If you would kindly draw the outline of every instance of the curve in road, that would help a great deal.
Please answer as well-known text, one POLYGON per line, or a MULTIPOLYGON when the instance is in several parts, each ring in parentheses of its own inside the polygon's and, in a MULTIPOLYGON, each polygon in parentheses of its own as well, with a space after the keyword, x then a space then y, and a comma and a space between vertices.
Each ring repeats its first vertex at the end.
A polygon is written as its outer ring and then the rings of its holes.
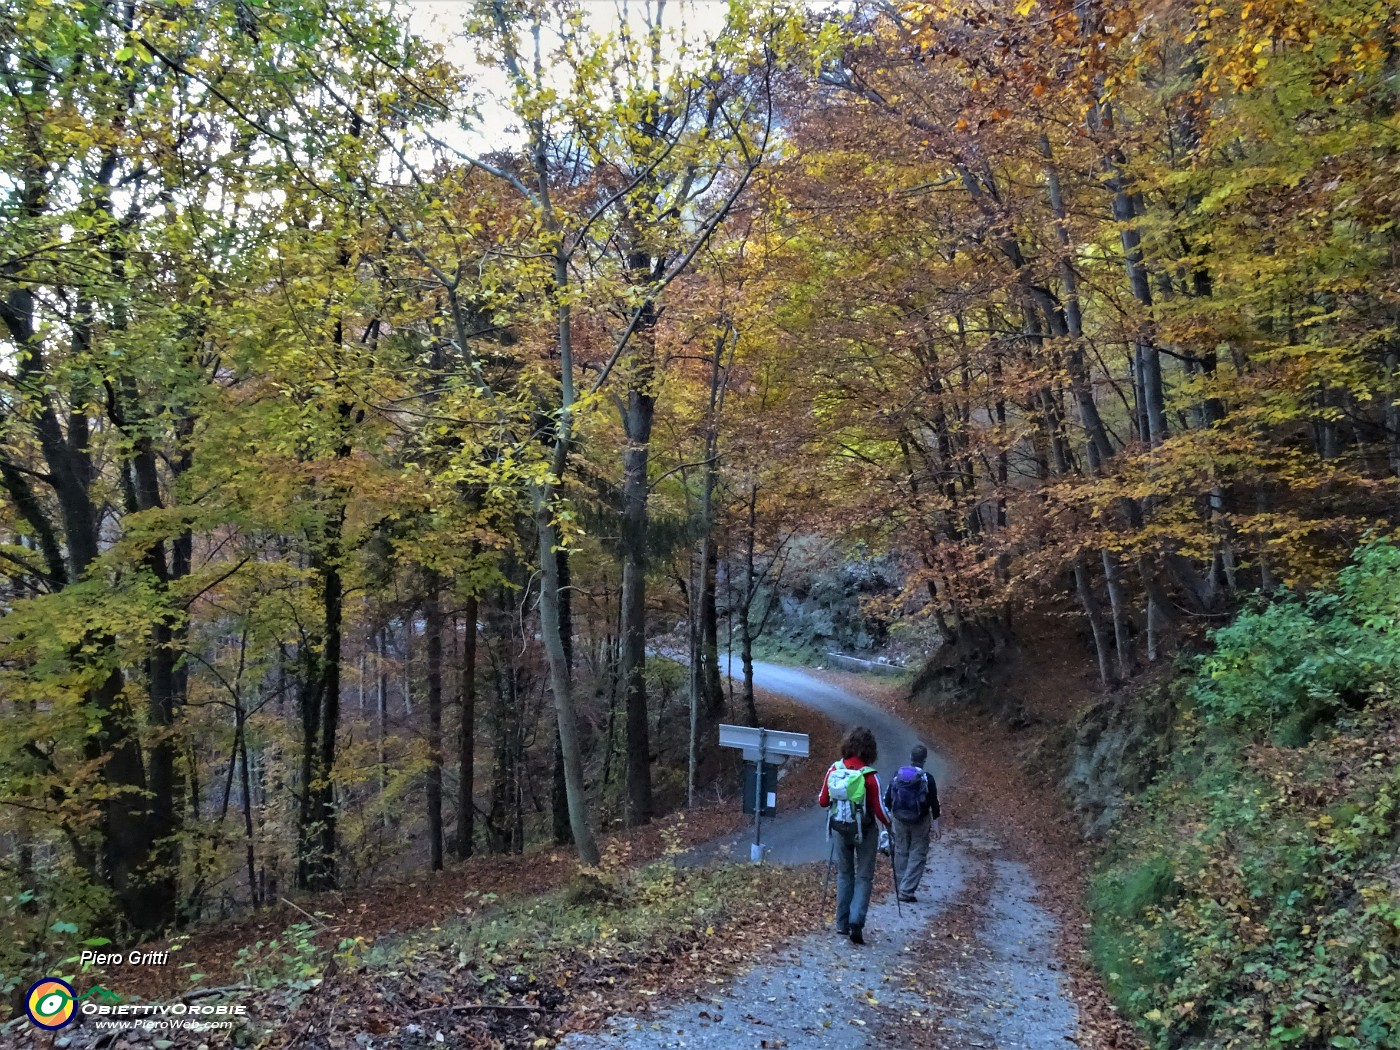
MULTIPOLYGON (((875 733, 880 755, 875 765, 884 785, 893 771, 907 762, 912 746, 922 741, 931 750, 927 766, 941 789, 951 783, 951 763, 908 723, 853 693, 797 668, 765 662, 754 662, 754 687, 783 696, 834 722, 843 730, 862 723, 875 733)), ((828 851, 822 810, 812 806, 765 819, 761 827, 766 860, 776 863, 802 864, 828 860, 828 851)), ((697 860, 726 856, 747 856, 753 837, 752 829, 721 839, 700 851, 697 860)), ((802 732, 807 726, 775 726, 770 728, 802 732)), ((812 761, 829 762, 839 756, 812 756, 812 761)))

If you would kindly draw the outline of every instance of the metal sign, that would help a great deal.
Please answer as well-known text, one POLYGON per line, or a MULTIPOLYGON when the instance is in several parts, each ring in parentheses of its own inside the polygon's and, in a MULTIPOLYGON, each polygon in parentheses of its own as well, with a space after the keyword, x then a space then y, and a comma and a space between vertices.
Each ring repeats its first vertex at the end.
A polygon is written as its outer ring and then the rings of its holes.
POLYGON ((777 800, 776 796, 778 766, 770 764, 746 763, 744 773, 744 802, 743 813, 748 814, 755 814, 757 804, 762 803, 762 816, 774 816, 777 812, 777 800), (755 779, 762 768, 762 785, 756 784, 755 779))
POLYGON ((719 728, 719 742, 721 746, 739 749, 744 752, 744 758, 751 761, 771 761, 789 758, 807 757, 809 753, 809 738, 807 734, 770 730, 744 726, 721 724, 719 728))
POLYGON ((809 736, 804 734, 725 724, 719 725, 719 741, 722 746, 741 750, 745 758, 754 764, 746 775, 745 794, 745 811, 755 815, 754 842, 750 851, 753 863, 761 863, 764 852, 761 836, 762 815, 776 813, 776 768, 769 772, 769 763, 780 763, 788 758, 806 757, 809 753, 809 736))

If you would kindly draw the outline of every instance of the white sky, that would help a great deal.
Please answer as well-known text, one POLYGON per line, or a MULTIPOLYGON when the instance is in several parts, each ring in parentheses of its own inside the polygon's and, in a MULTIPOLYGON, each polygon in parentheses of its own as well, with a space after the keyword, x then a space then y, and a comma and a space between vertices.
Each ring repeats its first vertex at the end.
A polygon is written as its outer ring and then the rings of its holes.
MULTIPOLYGON (((474 0, 405 0, 414 29, 429 39, 448 43, 459 35, 462 21, 474 0)), ((712 33, 722 24, 728 4, 726 0, 670 0, 667 4, 667 21, 675 23, 682 14, 687 24, 706 33, 712 33)), ((581 5, 601 29, 620 24, 623 4, 618 0, 580 0, 581 5)), ((645 0, 632 0, 630 6, 633 25, 640 25, 639 13, 648 6, 645 0)), ((469 58, 469 48, 461 47, 461 53, 469 58)))
MULTIPOLYGON (((480 128, 474 132, 442 128, 435 131, 458 149, 486 152, 513 144, 514 137, 506 132, 514 121, 506 102, 508 84, 503 71, 484 68, 475 61, 473 48, 463 27, 474 0, 402 0, 402 7, 408 11, 411 29, 426 39, 445 45, 449 59, 472 74, 481 94, 477 101, 482 118, 480 128)), ((665 0, 664 22, 676 30, 684 22, 687 38, 693 42, 712 39, 724 25, 728 0, 665 0)), ((643 26, 642 12, 656 8, 655 0, 579 0, 591 28, 605 36, 623 23, 624 10, 634 32, 643 26)))

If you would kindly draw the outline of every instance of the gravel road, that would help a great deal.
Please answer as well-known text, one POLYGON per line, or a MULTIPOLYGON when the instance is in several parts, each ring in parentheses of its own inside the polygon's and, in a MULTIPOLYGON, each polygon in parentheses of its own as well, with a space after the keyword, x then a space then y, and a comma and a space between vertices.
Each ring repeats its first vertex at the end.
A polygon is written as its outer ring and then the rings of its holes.
MULTIPOLYGON (((668 1050, 679 1048, 823 1050, 835 1046, 853 1050, 896 1042, 945 1050, 973 1047, 1000 1050, 1051 1050, 1075 1045, 1079 1016, 1057 957, 1055 918, 1037 903, 1034 880, 1024 865, 1004 857, 1002 843, 976 829, 956 829, 933 846, 918 903, 898 908, 891 898, 872 904, 866 926, 867 945, 858 947, 828 929, 797 940, 748 971, 714 985, 709 996, 611 1020, 601 1033, 572 1034, 560 1045, 566 1050, 668 1050)), ((919 736, 911 726, 856 696, 792 668, 759 663, 754 669, 758 687, 784 694, 846 726, 864 721, 876 733, 885 770, 897 767, 919 736)), ((814 808, 785 815, 766 825, 771 860, 795 865, 828 859, 820 810, 814 808)), ((705 851, 707 858, 732 849, 747 854, 751 833, 705 851)), ((941 757, 929 761, 941 785, 950 781, 950 765, 941 757)))

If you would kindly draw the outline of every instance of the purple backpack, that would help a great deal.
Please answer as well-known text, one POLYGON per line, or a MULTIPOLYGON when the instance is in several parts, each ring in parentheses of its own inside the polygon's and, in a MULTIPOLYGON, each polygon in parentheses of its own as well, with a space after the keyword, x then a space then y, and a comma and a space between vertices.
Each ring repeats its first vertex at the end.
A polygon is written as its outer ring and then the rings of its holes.
POLYGON ((890 793, 890 804, 891 816, 908 823, 916 822, 923 817, 928 796, 927 780, 924 771, 914 766, 904 766, 899 769, 892 782, 890 793))

